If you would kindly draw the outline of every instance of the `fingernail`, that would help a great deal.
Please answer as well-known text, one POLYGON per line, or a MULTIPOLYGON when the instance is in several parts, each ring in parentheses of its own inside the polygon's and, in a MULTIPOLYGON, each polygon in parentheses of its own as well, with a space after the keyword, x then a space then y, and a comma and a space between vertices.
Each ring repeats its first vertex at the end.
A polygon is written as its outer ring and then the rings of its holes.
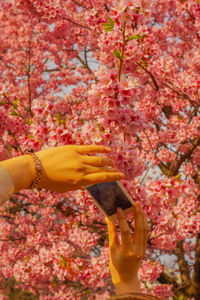
POLYGON ((134 205, 134 209, 136 213, 138 210, 138 203, 140 202, 136 202, 134 205))
POLYGON ((137 211, 139 211, 141 207, 139 201, 136 206, 137 211))
POLYGON ((120 217, 121 215, 122 217, 122 209, 119 207, 118 206, 117 211, 120 217))

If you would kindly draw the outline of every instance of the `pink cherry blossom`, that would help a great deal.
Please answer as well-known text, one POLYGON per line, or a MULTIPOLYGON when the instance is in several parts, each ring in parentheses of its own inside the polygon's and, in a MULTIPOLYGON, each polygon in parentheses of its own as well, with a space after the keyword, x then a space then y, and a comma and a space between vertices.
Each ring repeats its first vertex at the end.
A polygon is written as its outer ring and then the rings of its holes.
MULTIPOLYGON (((186 298, 199 297, 188 295, 188 289, 195 286, 200 287, 193 274, 197 263, 200 226, 199 198, 200 194, 199 186, 200 146, 199 136, 200 128, 199 103, 200 71, 199 55, 200 27, 200 6, 197 0, 178 1, 164 0, 109 0, 104 3, 99 0, 72 1, 56 0, 1 0, 0 9, 0 160, 23 154, 27 150, 38 151, 47 147, 75 144, 80 145, 98 144, 111 147, 111 153, 105 155, 114 160, 115 166, 127 176, 122 183, 134 201, 140 201, 149 219, 150 231, 146 256, 140 269, 142 291, 166 299, 179 297, 171 283, 176 280, 179 290, 183 288, 186 298), (179 252, 182 256, 190 277, 191 287, 182 273, 179 252), (167 262, 161 260, 167 255, 173 262, 173 273, 167 262), (165 283, 161 282, 162 275, 169 279, 165 283), (185 281, 180 284, 180 277, 185 281)), ((108 238, 104 217, 86 190, 79 190, 61 194, 44 190, 24 190, 14 196, 0 209, 0 244, 1 256, 0 265, 1 299, 7 299, 7 290, 2 278, 18 280, 15 287, 39 296, 39 300, 82 299, 106 299, 115 292, 109 272, 108 238)))

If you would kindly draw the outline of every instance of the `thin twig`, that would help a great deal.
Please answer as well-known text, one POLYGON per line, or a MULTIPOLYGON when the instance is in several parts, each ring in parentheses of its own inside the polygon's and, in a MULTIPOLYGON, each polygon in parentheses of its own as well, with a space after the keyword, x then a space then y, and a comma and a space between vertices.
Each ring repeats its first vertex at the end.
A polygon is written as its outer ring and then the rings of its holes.
POLYGON ((88 10, 90 9, 86 7, 86 6, 79 2, 75 0, 72 0, 74 3, 82 7, 87 10, 88 10))
POLYGON ((137 62, 136 64, 140 66, 151 78, 154 84, 154 85, 155 88, 154 88, 157 92, 159 89, 159 87, 157 82, 152 73, 145 68, 139 63, 137 62))
POLYGON ((86 29, 90 31, 92 30, 90 28, 75 22, 68 18, 63 18, 63 19, 68 21, 73 24, 86 29))
POLYGON ((146 171, 144 176, 140 183, 140 185, 142 185, 151 167, 151 163, 150 165, 147 169, 147 171, 146 171))
POLYGON ((182 98, 185 99, 187 99, 190 103, 199 107, 200 105, 194 101, 189 98, 189 96, 184 93, 181 94, 181 93, 174 89, 174 88, 163 82, 161 82, 163 85, 167 87, 173 91, 182 98))
POLYGON ((29 104, 29 109, 27 112, 28 115, 28 111, 30 111, 31 117, 32 119, 33 115, 31 107, 32 103, 31 90, 30 77, 31 61, 31 49, 30 45, 31 41, 29 41, 28 59, 28 65, 27 76, 28 84, 28 88, 29 96, 28 94, 29 104))
POLYGON ((123 41, 122 46, 121 56, 119 60, 118 61, 118 73, 117 78, 118 76, 118 80, 120 83, 120 79, 122 66, 124 56, 124 52, 126 43, 125 34, 126 20, 123 25, 122 34, 123 41))
POLYGON ((8 131, 9 135, 11 135, 15 141, 17 145, 17 146, 19 149, 22 155, 23 154, 24 154, 23 150, 21 149, 20 145, 17 140, 14 134, 9 130, 8 131))

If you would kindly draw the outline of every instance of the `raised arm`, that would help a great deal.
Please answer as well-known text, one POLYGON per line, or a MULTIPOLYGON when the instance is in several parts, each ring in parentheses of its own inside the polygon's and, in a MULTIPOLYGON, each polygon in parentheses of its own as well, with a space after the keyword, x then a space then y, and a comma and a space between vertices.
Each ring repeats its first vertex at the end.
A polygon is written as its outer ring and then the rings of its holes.
MULTIPOLYGON (((117 169, 112 167, 114 164, 112 160, 106 157, 90 156, 84 155, 90 153, 110 153, 110 148, 98 145, 90 145, 86 146, 82 145, 66 145, 68 146, 63 146, 45 149, 35 153, 41 164, 42 176, 36 187, 48 189, 48 190, 63 193, 71 190, 82 189, 87 186, 102 182, 116 181, 125 178, 124 174, 120 173, 117 169)), ((33 182, 36 175, 35 164, 33 158, 29 155, 23 155, 0 162, 0 167, 3 167, 8 173, 2 171, 0 179, 3 183, 12 180, 15 189, 11 192, 18 192, 19 190, 29 188, 33 182)), ((6 201, 5 197, 1 196, 3 192, 0 195, 0 203, 5 202, 6 201)), ((0 181, 0 188, 2 192, 4 188, 0 181)))

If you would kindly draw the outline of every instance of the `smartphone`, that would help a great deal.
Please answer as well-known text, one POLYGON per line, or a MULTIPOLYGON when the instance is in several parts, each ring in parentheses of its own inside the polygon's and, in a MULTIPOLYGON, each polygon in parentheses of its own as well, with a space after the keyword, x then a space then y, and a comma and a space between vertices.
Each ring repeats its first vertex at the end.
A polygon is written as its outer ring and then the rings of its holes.
POLYGON ((122 184, 118 181, 113 181, 115 182, 109 182, 101 183, 90 186, 86 188, 87 190, 91 195, 96 204, 105 216, 109 218, 111 220, 116 220, 117 218, 117 207, 123 208, 122 209, 125 215, 127 215, 133 212, 132 207, 134 204, 134 202, 122 184))

